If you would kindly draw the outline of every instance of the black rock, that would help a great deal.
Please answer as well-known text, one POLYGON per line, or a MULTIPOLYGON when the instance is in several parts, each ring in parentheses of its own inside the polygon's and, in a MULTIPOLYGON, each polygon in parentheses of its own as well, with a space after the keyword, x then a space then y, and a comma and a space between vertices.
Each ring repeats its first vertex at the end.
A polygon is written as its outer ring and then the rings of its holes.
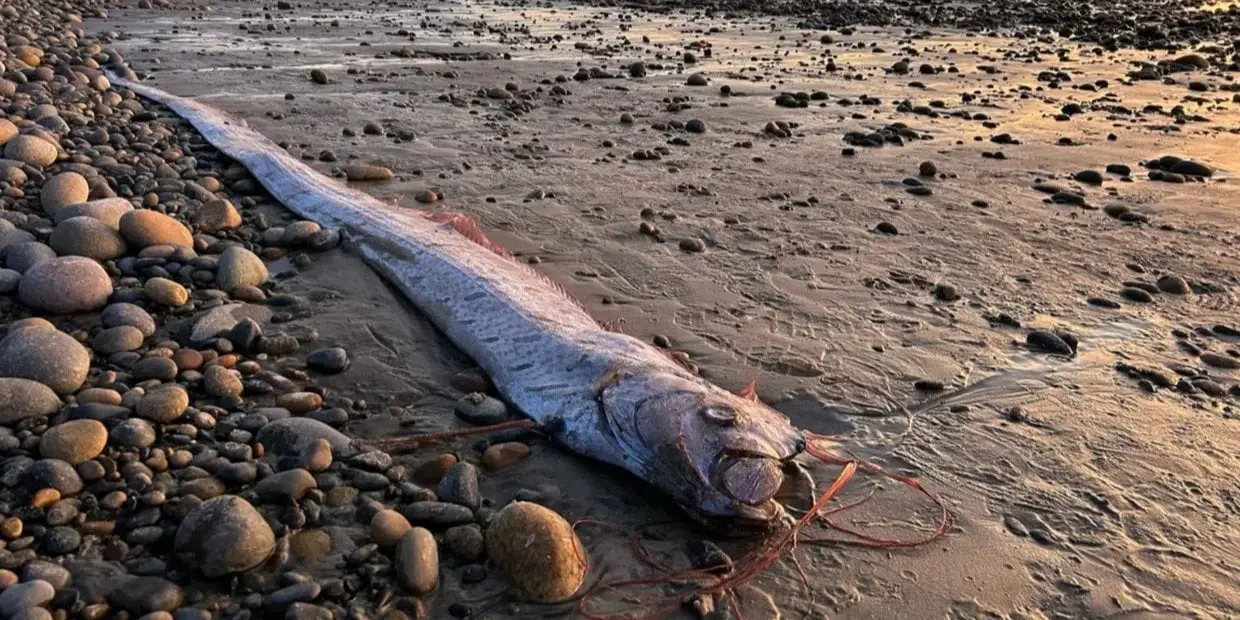
POLYGON ((183 601, 183 593, 180 587, 165 579, 158 577, 134 577, 120 584, 108 593, 108 602, 135 615, 143 615, 159 611, 171 612, 179 607, 183 601))
POLYGON ((1075 350, 1059 335, 1050 331, 1040 330, 1034 330, 1027 335, 1026 343, 1032 350, 1059 355, 1073 356, 1075 350))
POLYGON ((350 364, 348 353, 344 348, 338 347, 332 347, 315 351, 310 354, 307 359, 307 366, 313 369, 321 372, 333 374, 341 372, 348 368, 350 364))
POLYGON ((437 492, 440 501, 458 504, 473 511, 478 509, 481 503, 481 497, 478 484, 478 470, 473 464, 466 462, 459 462, 448 470, 438 485, 437 492))
POLYGON ((692 566, 696 569, 723 573, 731 569, 732 559, 717 545, 709 540, 701 539, 691 539, 686 545, 686 550, 692 566))

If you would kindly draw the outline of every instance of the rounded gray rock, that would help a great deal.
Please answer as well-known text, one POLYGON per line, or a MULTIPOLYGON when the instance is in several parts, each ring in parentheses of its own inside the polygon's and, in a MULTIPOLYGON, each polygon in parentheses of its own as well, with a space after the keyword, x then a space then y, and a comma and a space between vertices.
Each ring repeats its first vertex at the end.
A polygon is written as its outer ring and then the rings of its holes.
POLYGON ((10 425, 30 417, 51 415, 61 407, 61 400, 52 389, 41 383, 27 379, 5 377, 0 379, 0 425, 10 425))
POLYGON ((92 341, 92 347, 97 353, 106 356, 121 352, 135 351, 141 347, 145 338, 141 330, 135 327, 126 325, 107 328, 96 335, 92 341))
POLYGON ((59 225, 69 218, 80 217, 90 217, 101 221, 119 232, 120 219, 126 213, 135 209, 127 199, 121 198, 104 198, 70 205, 58 209, 54 214, 54 222, 59 225))
POLYGON ((118 231, 101 220, 86 216, 79 216, 63 220, 53 231, 49 238, 49 244, 58 255, 82 256, 101 261, 110 260, 126 254, 128 247, 118 231))
POLYGON ((186 559, 188 565, 195 566, 208 578, 215 578, 252 569, 265 561, 275 551, 275 536, 269 525, 255 508, 240 497, 224 495, 206 501, 187 515, 178 528, 174 543, 175 552, 186 559))
POLYGON ((146 448, 154 444, 156 440, 156 433, 154 427, 146 420, 139 418, 129 418, 112 427, 109 433, 109 442, 121 448, 146 448))
POLYGON ((21 277, 20 273, 11 269, 0 269, 0 294, 8 295, 14 293, 20 285, 21 277))
POLYGON ((69 314, 95 310, 104 306, 113 291, 112 282, 105 270, 95 261, 85 257, 67 256, 39 262, 24 273, 19 288, 19 297, 22 302, 36 309, 58 314, 69 314))
POLYGON ((219 288, 225 291, 230 292, 242 286, 258 286, 267 280, 269 274, 266 266, 258 256, 246 249, 238 246, 233 246, 226 250, 220 257, 216 277, 216 283, 219 288))
POLYGON ((24 610, 43 607, 53 600, 55 591, 52 585, 42 580, 35 580, 13 585, 0 592, 0 617, 9 618, 24 610))
POLYGON ((19 273, 24 273, 35 265, 43 261, 56 258, 56 251, 47 245, 37 241, 29 241, 10 245, 4 254, 6 267, 19 273))
POLYGON ((52 328, 27 328, 11 333, 0 342, 0 376, 30 379, 46 385, 58 394, 65 394, 76 391, 86 379, 90 363, 90 354, 84 347, 69 335, 52 328))
POLYGON ((106 328, 122 326, 130 326, 138 329, 144 337, 150 337, 156 332, 157 326, 154 320, 146 310, 132 303, 121 302, 108 305, 101 314, 100 318, 102 325, 106 328))

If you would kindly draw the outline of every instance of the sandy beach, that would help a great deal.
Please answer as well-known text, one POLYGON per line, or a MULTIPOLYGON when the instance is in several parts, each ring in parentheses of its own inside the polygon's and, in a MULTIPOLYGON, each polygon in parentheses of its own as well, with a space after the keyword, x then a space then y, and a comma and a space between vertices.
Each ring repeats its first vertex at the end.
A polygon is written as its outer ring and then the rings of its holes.
MULTIPOLYGON (((1095 42, 904 25, 808 28, 804 17, 718 10, 477 1, 357 4, 327 1, 269 5, 223 1, 116 7, 81 24, 151 85, 228 111, 329 176, 354 163, 390 168, 394 179, 353 185, 393 205, 468 213, 499 243, 569 290, 600 322, 622 321, 624 332, 687 355, 703 376, 732 391, 756 380, 758 395, 805 430, 837 436, 836 450, 920 480, 950 505, 956 523, 947 538, 911 550, 802 545, 795 553, 808 585, 788 558, 736 593, 743 618, 1225 618, 1239 616, 1240 488, 1235 402, 1240 396, 1240 323, 1237 319, 1240 103, 1235 42, 1220 34, 1177 49, 1104 48, 1095 42), (1170 155, 1204 166, 1209 176, 1176 173, 1170 155)), ((284 325, 303 342, 348 350, 349 369, 312 380, 327 404, 349 410, 339 429, 351 438, 374 439, 458 428, 454 377, 475 365, 348 249, 268 260, 273 290, 310 302, 284 325)), ((660 561, 684 566, 686 541, 709 537, 736 558, 756 542, 716 537, 633 477, 528 437, 531 457, 479 479, 487 507, 532 498, 571 520, 598 520, 618 527, 579 529, 592 568, 586 582, 651 576, 631 551, 627 532, 652 524, 648 544, 660 561)), ((495 618, 577 617, 576 606, 520 603, 497 570, 476 581, 478 562, 443 556, 437 591, 393 608, 391 586, 378 577, 348 599, 376 616, 495 618)), ((934 526, 934 504, 892 480, 861 475, 838 501, 870 500, 836 518, 880 537, 915 538, 934 526)), ((369 534, 325 517, 321 526, 290 532, 291 556, 283 568, 319 581, 342 578, 369 534)), ((275 587, 194 580, 174 565, 172 580, 231 619, 226 601, 275 587)), ((395 456, 411 472, 444 452, 477 462, 487 440, 467 439, 395 456)), ((296 218, 261 198, 248 210, 284 227, 296 218)), ((240 411, 271 405, 277 396, 245 393, 240 411)), ((804 461, 821 487, 839 468, 804 461)), ((617 614, 636 608, 614 596, 596 605, 617 614)), ((29 315, 12 302, 6 322, 29 315)), ((165 110, 159 120, 185 131, 165 110)))

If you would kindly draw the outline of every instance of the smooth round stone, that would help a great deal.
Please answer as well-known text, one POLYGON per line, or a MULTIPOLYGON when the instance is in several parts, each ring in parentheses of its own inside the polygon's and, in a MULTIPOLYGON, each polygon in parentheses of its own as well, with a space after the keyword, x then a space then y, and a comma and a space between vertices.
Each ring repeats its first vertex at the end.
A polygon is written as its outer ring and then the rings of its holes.
POLYGON ((52 601, 55 595, 55 588, 46 581, 34 580, 10 586, 0 593, 0 617, 9 618, 24 610, 43 607, 52 601))
POLYGON ((193 240, 189 229, 172 217, 152 210, 138 209, 122 214, 119 223, 120 233, 131 246, 139 249, 159 245, 170 245, 193 249, 193 240))
POLYGON ((307 221, 299 221, 291 224, 284 229, 282 242, 286 245, 291 246, 299 246, 304 244, 314 235, 322 230, 321 226, 315 222, 307 221))
POLYGON ((170 357, 154 356, 141 359, 131 367, 130 371, 134 378, 140 381, 155 379, 162 381, 172 381, 176 377, 178 370, 176 364, 170 357))
POLYGON ((75 469, 66 462, 54 459, 42 459, 31 464, 23 474, 22 479, 24 486, 31 491, 37 491, 43 489, 55 489, 63 498, 75 495, 81 491, 83 483, 75 469))
POLYGON ((19 272, 9 269, 0 269, 0 294, 11 294, 17 291, 20 284, 21 276, 19 272))
POLYGON ((295 456, 302 454, 313 446, 320 438, 329 442, 335 455, 341 458, 349 457, 357 452, 348 436, 321 422, 312 419, 287 417, 267 423, 257 432, 256 439, 271 454, 278 456, 284 455, 295 456))
POLYGON ((101 314, 100 319, 102 324, 106 329, 121 326, 130 326, 138 329, 144 337, 149 337, 155 334, 157 326, 154 320, 146 310, 134 304, 121 302, 108 305, 101 314))
POLYGON ((246 249, 238 246, 234 246, 227 249, 220 257, 216 274, 216 283, 219 288, 227 292, 233 291, 241 287, 258 286, 268 279, 269 274, 266 266, 258 256, 246 249))
POLYGON ((148 420, 159 423, 170 423, 179 418, 189 406, 189 396, 185 389, 178 385, 165 385, 156 388, 144 395, 138 404, 136 412, 139 416, 148 420))
POLYGON ((104 329, 92 341, 92 347, 97 353, 106 356, 121 352, 135 351, 142 346, 145 338, 141 330, 128 324, 104 329))
POLYGON ((300 459, 300 463, 303 468, 312 473, 320 473, 329 469, 333 461, 333 457, 331 444, 324 439, 319 439, 314 442, 310 448, 301 455, 300 459))
POLYGON ((413 594, 422 595, 433 591, 437 588, 439 577, 439 563, 437 543, 430 531, 420 527, 416 527, 409 530, 401 539, 394 553, 393 561, 396 571, 396 582, 413 594))
POLYGON ((528 445, 518 442, 504 442, 488 446, 482 457, 482 463, 488 470, 495 471, 503 468, 525 459, 530 455, 531 450, 528 445))
POLYGON ((44 608, 37 607, 26 609, 8 619, 11 620, 56 620, 51 612, 44 608))
POLYGON ((154 444, 156 440, 156 433, 154 427, 146 420, 139 418, 130 418, 120 422, 109 431, 109 439, 112 444, 122 448, 146 448, 154 444))
POLYGON ((101 220, 85 216, 68 218, 56 226, 49 238, 49 245, 59 255, 83 256, 101 261, 114 259, 125 254, 128 249, 126 243, 117 230, 101 220))
POLYGON ((31 417, 51 415, 61 408, 61 400, 52 389, 41 383, 27 379, 5 377, 0 379, 0 425, 10 425, 31 417))
POLYGON ((4 154, 4 159, 16 160, 35 167, 42 168, 50 165, 56 162, 58 155, 58 150, 56 146, 40 138, 30 135, 20 135, 5 143, 4 154))
POLYGON ((468 524, 449 528, 444 534, 444 543, 454 553, 466 561, 471 562, 479 561, 485 552, 485 541, 481 528, 476 524, 468 524))
POLYGON ((126 213, 135 210, 129 200, 122 198, 103 198, 69 205, 62 207, 53 214, 55 223, 60 224, 68 219, 76 217, 90 217, 102 221, 114 230, 118 230, 121 217, 126 213))
POLYGON ((181 606, 184 598, 182 588, 163 578, 151 576, 129 578, 115 587, 107 595, 108 602, 116 607, 138 615, 159 612, 171 612, 181 606))
POLYGON ((44 458, 61 460, 74 465, 93 459, 101 454, 108 440, 108 432, 105 426, 97 420, 78 419, 64 422, 47 430, 42 436, 39 445, 40 453, 44 458))
POLYGON ((440 501, 458 504, 475 511, 479 508, 481 500, 478 482, 478 472, 476 466, 467 462, 459 462, 450 468, 440 482, 437 488, 437 495, 440 501))
MULTIPOLYGON (((6 118, 0 118, 0 146, 4 145, 14 138, 19 135, 19 130, 15 124, 6 118)), ((0 90, 0 96, 11 97, 13 93, 4 94, 7 90, 0 90)), ((8 80, 1 80, 11 84, 8 80)))
MULTIPOLYGON (((34 235, 27 231, 11 228, 5 229, 0 227, 0 256, 4 256, 9 246, 35 241, 34 235)), ((8 220, 1 220, 7 222, 8 220)))
POLYGON ((189 302, 189 293, 183 286, 172 280, 161 277, 155 277, 147 280, 143 289, 148 298, 155 302, 165 306, 178 307, 189 302))
POLYGON ((386 509, 376 512, 369 525, 370 540, 382 548, 388 548, 398 544, 405 535, 412 527, 406 518, 395 510, 386 509))
POLYGON ((243 390, 243 386, 240 375, 237 371, 218 365, 213 365, 206 368, 204 372, 204 388, 208 394, 220 398, 224 398, 232 396, 240 396, 243 390))
POLYGON ((242 217, 230 201, 221 199, 206 201, 194 216, 194 222, 199 231, 206 233, 214 233, 224 230, 232 230, 242 225, 242 217))
POLYGON ((571 525, 557 513, 540 505, 528 502, 513 502, 495 514, 486 532, 486 545, 489 558, 505 575, 521 597, 534 602, 545 603, 559 602, 570 597, 580 589, 588 571, 585 552, 571 525))
POLYGON ((4 253, 5 263, 8 268, 19 273, 24 273, 35 265, 43 261, 56 258, 56 251, 47 245, 36 241, 30 241, 11 245, 4 253))
POLYGON ((265 503, 289 503, 301 500, 309 490, 317 488, 317 483, 313 475, 304 469, 297 468, 271 475, 265 478, 256 485, 254 489, 259 501, 265 503))
POLYGON ((95 261, 88 258, 76 256, 67 256, 39 262, 24 273, 19 288, 19 297, 23 303, 36 309, 58 314, 68 314, 91 311, 103 307, 113 291, 112 282, 105 270, 95 261))
POLYGON ((60 565, 46 561, 36 560, 23 567, 21 573, 23 581, 27 582, 37 580, 45 581, 57 589, 66 587, 71 582, 71 575, 69 571, 60 565))
POLYGON ((293 393, 284 394, 277 398, 276 405, 286 409, 295 414, 301 414, 316 410, 322 406, 322 398, 319 394, 312 392, 291 392, 293 393))
POLYGON ((68 205, 85 202, 89 199, 90 187, 86 178, 75 172, 63 172, 50 178, 44 183, 40 196, 41 206, 48 215, 54 216, 58 210, 68 205))
POLYGON ((506 421, 508 417, 508 412, 506 406, 502 401, 481 393, 471 393, 461 398, 457 403, 454 411, 458 418, 471 424, 486 426, 500 423, 506 421))
POLYGON ((394 172, 389 168, 381 166, 361 164, 351 164, 343 167, 347 180, 351 181, 360 182, 386 181, 394 179, 394 172))
POLYGON ((43 329, 27 328, 12 333, 0 341, 0 376, 30 379, 43 384, 60 394, 74 393, 83 383, 89 370, 90 354, 84 347, 69 335, 54 329, 43 329))
POLYGON ((331 374, 339 373, 348 368, 350 363, 347 351, 343 348, 339 347, 332 347, 330 348, 322 349, 312 352, 307 359, 307 366, 318 371, 331 374))
POLYGON ((73 528, 66 526, 58 526, 52 528, 42 539, 41 549, 44 553, 55 556, 66 555, 74 552, 81 546, 82 538, 81 534, 73 528))
POLYGON ((195 566, 209 579, 245 571, 258 566, 275 551, 275 536, 267 522, 255 508, 240 497, 226 495, 208 500, 190 512, 178 527, 174 543, 175 553, 185 558, 187 565, 195 566))

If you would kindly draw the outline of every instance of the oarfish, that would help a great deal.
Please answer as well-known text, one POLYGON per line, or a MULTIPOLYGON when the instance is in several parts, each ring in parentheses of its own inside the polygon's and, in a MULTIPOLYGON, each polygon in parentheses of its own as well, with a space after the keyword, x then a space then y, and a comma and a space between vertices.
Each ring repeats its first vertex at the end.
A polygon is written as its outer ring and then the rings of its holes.
POLYGON ((524 414, 547 429, 555 441, 571 451, 624 469, 667 494, 693 518, 724 530, 776 527, 786 515, 774 497, 783 483, 786 467, 805 449, 807 439, 784 415, 759 401, 751 388, 734 395, 689 371, 659 349, 636 338, 604 328, 560 286, 487 240, 476 222, 460 214, 438 215, 392 206, 315 171, 242 122, 206 105, 110 74, 113 82, 175 111, 223 153, 245 166, 273 197, 301 217, 340 230, 370 267, 383 276, 488 373, 498 392, 524 414))

